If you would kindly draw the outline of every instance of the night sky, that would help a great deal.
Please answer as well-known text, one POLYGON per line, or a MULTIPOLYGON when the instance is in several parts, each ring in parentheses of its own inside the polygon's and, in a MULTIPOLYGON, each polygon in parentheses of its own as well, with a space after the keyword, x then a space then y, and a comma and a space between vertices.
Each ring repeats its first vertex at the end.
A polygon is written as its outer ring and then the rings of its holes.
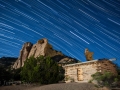
POLYGON ((25 42, 32 42, 34 45, 39 39, 46 38, 47 38, 49 42, 53 47, 55 49, 59 51, 62 51, 65 55, 70 56, 79 60, 84 61, 85 61, 84 51, 87 47, 90 51, 94 52, 94 59, 109 58, 107 59, 113 58, 117 58, 116 63, 120 65, 120 0, 0 0, 0 57, 17 57, 19 56, 19 52, 25 42))

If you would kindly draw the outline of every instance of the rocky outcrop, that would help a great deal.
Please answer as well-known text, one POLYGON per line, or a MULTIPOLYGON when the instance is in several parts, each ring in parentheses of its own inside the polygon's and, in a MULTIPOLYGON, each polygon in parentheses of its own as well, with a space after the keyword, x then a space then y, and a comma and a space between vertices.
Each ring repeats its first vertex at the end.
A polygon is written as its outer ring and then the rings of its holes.
POLYGON ((32 45, 34 46, 32 47, 30 52, 28 58, 32 56, 37 57, 41 55, 45 56, 49 56, 52 57, 56 55, 63 55, 63 54, 54 50, 53 50, 52 46, 48 43, 48 40, 44 38, 45 39, 38 40, 36 44, 32 45))
POLYGON ((45 50, 44 50, 48 42, 47 39, 40 39, 42 40, 37 40, 39 41, 35 44, 33 46, 31 49, 30 53, 28 57, 29 58, 31 56, 37 57, 37 56, 41 55, 45 56, 45 50))
POLYGON ((22 67, 24 65, 24 61, 27 59, 31 49, 33 45, 32 43, 28 42, 26 42, 23 46, 20 52, 20 56, 19 57, 14 64, 13 67, 15 69, 22 67))
POLYGON ((47 39, 45 38, 42 39, 38 40, 37 43, 33 45, 32 43, 28 42, 24 44, 20 52, 20 55, 16 62, 14 63, 13 68, 16 69, 22 67, 24 65, 24 61, 28 58, 30 58, 32 56, 37 57, 41 55, 45 56, 49 56, 54 60, 57 62, 61 61, 60 62, 60 63, 68 61, 66 62, 77 62, 77 60, 72 59, 71 61, 68 57, 66 61, 66 56, 61 53, 61 52, 54 50, 50 44, 49 44, 47 39))
POLYGON ((89 51, 86 47, 85 52, 85 56, 87 61, 89 61, 93 60, 93 55, 94 53, 89 51))
POLYGON ((77 60, 76 60, 72 58, 66 57, 62 59, 58 62, 61 63, 76 63, 77 60))

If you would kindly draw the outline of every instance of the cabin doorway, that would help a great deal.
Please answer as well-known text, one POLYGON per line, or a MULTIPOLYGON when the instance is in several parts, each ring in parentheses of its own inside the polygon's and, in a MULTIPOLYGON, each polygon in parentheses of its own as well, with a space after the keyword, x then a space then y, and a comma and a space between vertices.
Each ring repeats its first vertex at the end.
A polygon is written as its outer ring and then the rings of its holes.
POLYGON ((83 77, 83 72, 82 68, 78 68, 77 71, 77 80, 79 81, 83 81, 84 80, 83 77))

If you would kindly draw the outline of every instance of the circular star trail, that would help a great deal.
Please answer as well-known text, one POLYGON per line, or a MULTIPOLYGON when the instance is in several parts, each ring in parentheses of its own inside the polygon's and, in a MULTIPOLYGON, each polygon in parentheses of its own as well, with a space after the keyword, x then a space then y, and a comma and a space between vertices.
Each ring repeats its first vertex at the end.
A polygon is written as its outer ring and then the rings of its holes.
POLYGON ((113 58, 117 58, 117 59, 116 63, 120 65, 120 0, 0 0, 0 57, 6 56, 7 57, 17 57, 19 56, 19 52, 25 42, 29 42, 36 43, 38 39, 47 38, 49 42, 56 50, 61 51, 66 55, 67 55, 82 61, 85 61, 84 51, 87 47, 90 51, 94 52, 94 59, 109 58, 107 59, 113 58))

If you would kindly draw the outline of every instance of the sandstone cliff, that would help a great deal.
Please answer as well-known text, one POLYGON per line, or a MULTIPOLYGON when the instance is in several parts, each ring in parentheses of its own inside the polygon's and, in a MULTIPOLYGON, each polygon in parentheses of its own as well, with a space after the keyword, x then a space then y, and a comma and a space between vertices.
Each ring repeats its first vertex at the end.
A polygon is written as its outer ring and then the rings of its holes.
POLYGON ((13 67, 14 68, 16 69, 22 67, 24 65, 24 61, 27 59, 31 49, 33 45, 32 43, 28 42, 26 42, 23 46, 20 52, 20 54, 18 58, 14 64, 13 67))
POLYGON ((49 44, 47 39, 45 38, 43 39, 38 40, 36 44, 33 45, 32 43, 28 42, 24 44, 20 52, 20 56, 19 57, 14 64, 13 67, 15 69, 22 67, 24 65, 24 61, 31 56, 37 57, 41 55, 45 56, 49 56, 54 60, 59 63, 72 63, 70 62, 75 63, 77 62, 77 60, 70 58, 64 55, 60 52, 53 49, 51 45, 49 44))

